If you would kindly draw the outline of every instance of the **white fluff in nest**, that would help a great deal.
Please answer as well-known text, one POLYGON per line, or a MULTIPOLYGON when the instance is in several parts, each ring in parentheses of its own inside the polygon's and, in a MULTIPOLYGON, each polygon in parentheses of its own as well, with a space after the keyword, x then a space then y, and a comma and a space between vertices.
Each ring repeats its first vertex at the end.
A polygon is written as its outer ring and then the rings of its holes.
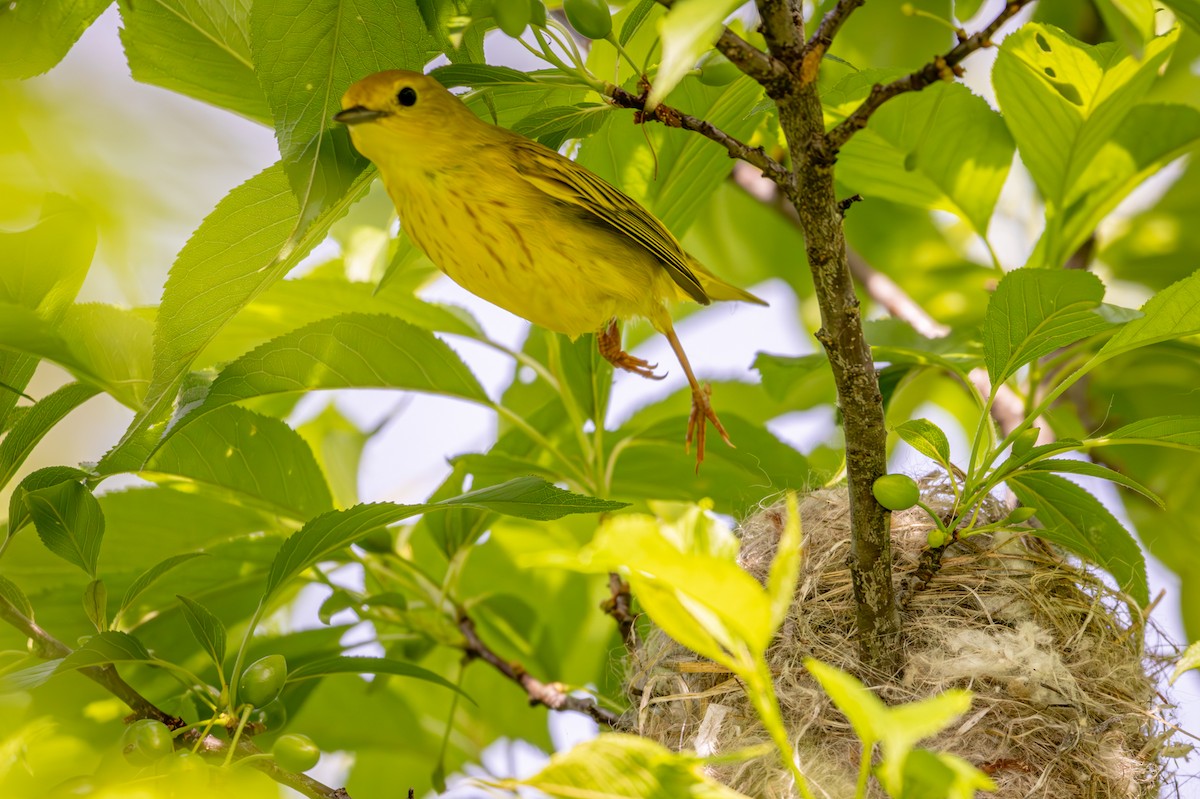
POLYGON ((1050 633, 1032 621, 1021 621, 1013 628, 998 626, 985 629, 953 629, 933 647, 910 655, 910 674, 915 671, 949 685, 966 684, 978 691, 986 691, 991 684, 1014 697, 1042 708, 1075 704, 1079 689, 1077 683, 1055 649, 1055 642, 1050 633))

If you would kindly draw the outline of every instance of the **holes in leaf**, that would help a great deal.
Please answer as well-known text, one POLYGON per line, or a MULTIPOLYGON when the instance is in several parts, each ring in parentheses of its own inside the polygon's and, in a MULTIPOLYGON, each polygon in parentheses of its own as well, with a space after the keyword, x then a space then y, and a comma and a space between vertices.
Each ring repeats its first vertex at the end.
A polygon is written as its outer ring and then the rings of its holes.
POLYGON ((1038 46, 1045 52, 1050 52, 1051 48, 1049 43, 1041 33, 1037 33, 1035 36, 1035 40, 1038 46))
POLYGON ((1048 77, 1052 78, 1056 78, 1056 71, 1050 67, 1046 67, 1043 71, 1048 77))

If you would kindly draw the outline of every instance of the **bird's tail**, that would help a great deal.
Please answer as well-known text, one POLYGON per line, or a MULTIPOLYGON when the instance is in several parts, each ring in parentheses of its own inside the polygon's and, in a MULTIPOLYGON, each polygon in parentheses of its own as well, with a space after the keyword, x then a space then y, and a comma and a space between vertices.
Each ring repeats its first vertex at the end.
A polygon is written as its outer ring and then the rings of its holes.
POLYGON ((713 300, 724 301, 739 301, 766 306, 767 302, 749 292, 730 284, 710 272, 693 259, 691 266, 696 274, 706 295, 713 300))

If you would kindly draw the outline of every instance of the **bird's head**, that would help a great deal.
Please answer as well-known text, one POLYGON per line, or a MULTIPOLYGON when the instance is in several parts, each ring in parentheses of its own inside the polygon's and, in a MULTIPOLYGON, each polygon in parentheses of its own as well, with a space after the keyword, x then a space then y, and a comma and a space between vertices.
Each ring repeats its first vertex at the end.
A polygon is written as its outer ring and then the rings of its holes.
POLYGON ((390 70, 373 74, 352 84, 342 98, 342 110, 334 116, 334 120, 348 126, 355 147, 365 156, 377 164, 405 157, 412 158, 414 151, 428 153, 448 143, 453 143, 481 124, 480 120, 455 96, 434 79, 421 73, 404 70, 390 70))

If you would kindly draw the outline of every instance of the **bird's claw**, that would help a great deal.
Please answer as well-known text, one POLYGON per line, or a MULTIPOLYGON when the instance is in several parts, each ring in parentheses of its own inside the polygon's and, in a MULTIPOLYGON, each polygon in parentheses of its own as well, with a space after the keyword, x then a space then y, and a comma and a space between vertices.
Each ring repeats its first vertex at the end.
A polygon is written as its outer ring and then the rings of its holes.
POLYGON ((631 355, 622 349, 620 338, 620 332, 614 320, 598 333, 598 349, 601 355, 615 367, 652 380, 662 380, 666 374, 655 374, 656 364, 652 364, 645 360, 631 355))
POLYGON ((711 386, 706 385, 701 389, 694 389, 692 397, 692 408, 689 416, 685 446, 685 451, 690 452, 693 439, 697 446, 697 456, 696 467, 697 473, 704 458, 707 422, 711 422, 726 444, 730 446, 734 446, 730 438, 711 405, 711 386))

